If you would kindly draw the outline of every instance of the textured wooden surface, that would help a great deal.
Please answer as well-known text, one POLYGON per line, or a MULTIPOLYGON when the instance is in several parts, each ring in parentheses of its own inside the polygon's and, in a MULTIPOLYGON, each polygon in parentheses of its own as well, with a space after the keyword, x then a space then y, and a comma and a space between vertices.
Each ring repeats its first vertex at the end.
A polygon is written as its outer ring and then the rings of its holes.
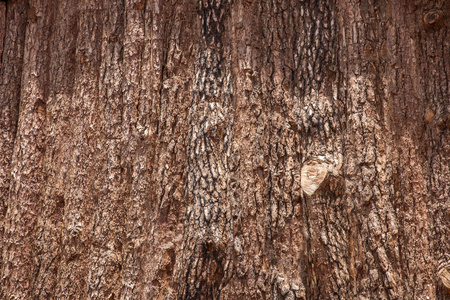
POLYGON ((449 299, 450 227, 450 46, 450 6, 448 1, 284 0, 172 0, 88 1, 12 0, 0 3, 0 299, 449 299))

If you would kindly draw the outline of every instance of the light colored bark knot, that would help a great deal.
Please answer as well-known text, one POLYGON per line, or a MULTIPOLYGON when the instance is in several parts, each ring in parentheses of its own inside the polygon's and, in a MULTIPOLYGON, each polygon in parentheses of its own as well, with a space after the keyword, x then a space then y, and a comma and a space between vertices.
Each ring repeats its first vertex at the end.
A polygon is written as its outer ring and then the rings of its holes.
POLYGON ((446 287, 450 289, 450 262, 446 267, 442 267, 438 272, 438 275, 442 282, 446 287))
POLYGON ((311 196, 319 187, 326 177, 329 168, 328 163, 321 159, 317 158, 314 158, 307 161, 303 166, 301 172, 301 186, 303 190, 307 195, 311 196))

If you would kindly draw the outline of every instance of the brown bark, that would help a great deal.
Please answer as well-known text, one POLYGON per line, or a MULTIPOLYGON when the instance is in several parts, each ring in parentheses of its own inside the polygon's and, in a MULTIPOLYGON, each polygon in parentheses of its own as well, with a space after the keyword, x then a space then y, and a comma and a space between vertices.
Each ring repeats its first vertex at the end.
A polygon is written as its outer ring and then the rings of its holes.
POLYGON ((448 1, 415 1, 183 0, 82 1, 10 0, 0 4, 0 299, 450 299, 450 100, 450 46, 450 6, 448 1))

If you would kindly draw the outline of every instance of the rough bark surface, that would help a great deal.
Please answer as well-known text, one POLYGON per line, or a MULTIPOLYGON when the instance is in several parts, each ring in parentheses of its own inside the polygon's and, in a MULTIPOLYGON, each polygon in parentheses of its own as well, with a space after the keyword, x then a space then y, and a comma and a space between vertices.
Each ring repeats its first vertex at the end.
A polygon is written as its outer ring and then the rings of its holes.
POLYGON ((449 1, 291 0, 103 0, 89 1, 11 0, 0 3, 0 299, 450 299, 450 5, 449 1))

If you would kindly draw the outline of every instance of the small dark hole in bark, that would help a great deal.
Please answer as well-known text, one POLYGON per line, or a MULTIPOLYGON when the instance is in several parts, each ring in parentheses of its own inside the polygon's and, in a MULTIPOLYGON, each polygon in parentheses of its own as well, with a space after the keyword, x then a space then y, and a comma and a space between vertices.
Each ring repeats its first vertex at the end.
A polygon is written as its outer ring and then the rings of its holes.
POLYGON ((431 30, 435 30, 440 28, 442 24, 442 11, 438 10, 431 10, 426 12, 425 12, 423 16, 423 21, 425 28, 431 30))
POLYGON ((57 196, 56 201, 57 199, 56 203, 59 208, 63 208, 65 206, 65 202, 64 197, 60 196, 57 196))
POLYGON ((426 14, 425 19, 425 23, 428 25, 432 25, 438 21, 439 17, 439 16, 436 12, 433 12, 426 14))
POLYGON ((442 131, 443 131, 450 128, 450 113, 445 113, 439 117, 437 123, 437 127, 442 131))

